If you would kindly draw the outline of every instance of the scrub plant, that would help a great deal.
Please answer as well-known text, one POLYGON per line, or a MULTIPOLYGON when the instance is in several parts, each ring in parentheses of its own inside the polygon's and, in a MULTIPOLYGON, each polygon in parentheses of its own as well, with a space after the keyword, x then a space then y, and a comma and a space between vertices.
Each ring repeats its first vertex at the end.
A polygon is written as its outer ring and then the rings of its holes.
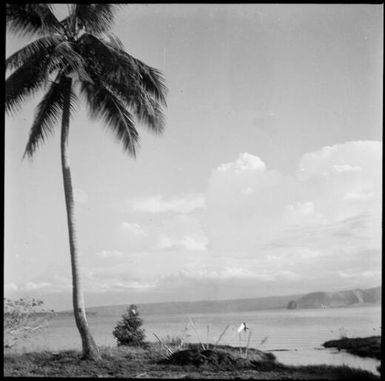
POLYGON ((14 347, 19 342, 31 339, 34 336, 42 331, 47 325, 49 319, 54 316, 54 311, 43 308, 43 301, 33 298, 21 298, 14 300, 8 298, 4 298, 3 308, 4 308, 3 318, 4 332, 4 348, 8 349, 14 347))
POLYGON ((140 318, 138 310, 136 306, 132 304, 127 309, 127 313, 122 315, 122 320, 118 322, 116 326, 113 331, 113 334, 117 340, 117 346, 142 346, 145 344, 144 341, 145 333, 144 329, 140 328, 144 321, 140 318))

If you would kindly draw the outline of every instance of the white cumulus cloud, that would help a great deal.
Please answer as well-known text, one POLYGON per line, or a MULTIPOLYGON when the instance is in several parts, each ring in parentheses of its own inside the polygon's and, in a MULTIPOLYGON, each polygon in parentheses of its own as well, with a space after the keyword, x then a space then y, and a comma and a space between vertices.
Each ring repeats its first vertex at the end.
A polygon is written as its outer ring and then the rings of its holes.
POLYGON ((360 191, 356 192, 347 192, 344 197, 345 200, 368 200, 374 197, 374 192, 368 191, 360 191))
POLYGON ((206 237, 202 236, 193 237, 186 235, 180 238, 171 236, 164 234, 160 234, 158 237, 155 248, 161 250, 165 249, 178 248, 182 248, 189 251, 203 251, 207 250, 207 241, 206 237))
POLYGON ((136 237, 143 237, 147 236, 147 234, 139 224, 135 223, 129 223, 125 221, 122 221, 121 224, 121 228, 126 232, 127 232, 136 237))
POLYGON ((375 175, 379 175, 378 171, 380 170, 382 154, 382 143, 377 141, 353 141, 324 147, 319 150, 304 154, 301 159, 299 165, 299 170, 298 175, 300 179, 306 179, 313 177, 348 174, 365 177, 375 175))
POLYGON ((188 236, 184 236, 179 242, 179 244, 185 248, 186 250, 195 251, 203 251, 207 249, 207 239, 200 237, 199 238, 188 236))
POLYGON ((26 290, 34 290, 38 289, 47 288, 52 286, 52 284, 48 282, 36 282, 30 281, 26 283, 23 288, 26 290))
POLYGON ((120 257, 123 255, 122 252, 115 250, 102 250, 96 254, 98 256, 102 258, 113 258, 120 257))
POLYGON ((266 167, 265 164, 259 157, 245 152, 240 154, 238 158, 235 162, 224 163, 219 166, 217 170, 220 172, 226 172, 231 171, 235 173, 239 173, 258 170, 259 171, 264 171, 266 167))
POLYGON ((335 171, 340 173, 345 172, 358 172, 362 171, 362 168, 358 166, 352 166, 347 164, 344 164, 340 165, 333 165, 333 167, 335 171))
POLYGON ((149 213, 163 213, 167 212, 182 213, 189 213, 195 210, 204 208, 205 204, 205 199, 203 194, 197 193, 199 194, 193 193, 195 194, 188 194, 178 197, 166 197, 159 195, 141 198, 131 201, 131 207, 136 211, 144 212, 149 213))
POLYGON ((372 270, 378 261, 381 243, 382 173, 382 143, 377 141, 355 141, 325 147, 305 154, 300 158, 297 172, 289 176, 257 163, 264 163, 257 155, 242 154, 231 163, 222 164, 212 171, 207 192, 207 205, 204 217, 204 224, 210 245, 210 253, 215 256, 233 252, 235 258, 242 253, 242 258, 259 260, 260 273, 284 281, 295 281, 308 274, 316 266, 326 279, 328 273, 333 274, 337 271, 346 272, 346 263, 361 269, 360 274, 372 270), (256 164, 247 165, 244 161, 256 164))

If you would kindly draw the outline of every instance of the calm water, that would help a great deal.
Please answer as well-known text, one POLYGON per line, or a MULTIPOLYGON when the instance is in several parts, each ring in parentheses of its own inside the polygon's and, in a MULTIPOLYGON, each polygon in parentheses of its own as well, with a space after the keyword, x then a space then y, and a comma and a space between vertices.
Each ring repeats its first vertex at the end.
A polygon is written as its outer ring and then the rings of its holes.
MULTIPOLYGON (((371 307, 297 310, 272 310, 248 312, 212 314, 142 315, 148 341, 157 341, 153 333, 162 338, 177 336, 182 336, 187 324, 187 341, 196 342, 200 341, 205 342, 215 343, 226 326, 230 325, 219 343, 237 346, 247 344, 247 335, 239 337, 237 329, 244 320, 251 331, 250 347, 273 351, 279 361, 288 364, 296 365, 319 364, 347 365, 361 368, 376 372, 377 361, 370 359, 363 359, 344 353, 322 348, 322 343, 328 340, 339 338, 343 332, 350 337, 363 337, 381 334, 381 307, 377 306, 371 307), (267 337, 265 343, 260 342, 267 337), (191 321, 195 327, 194 331, 191 321)), ((28 350, 44 350, 79 349, 81 345, 79 336, 72 316, 59 316, 51 320, 43 335, 35 338, 21 349, 28 350)), ((88 320, 91 330, 98 345, 109 346, 116 345, 111 332, 121 316, 106 313, 102 315, 89 316, 88 320)))

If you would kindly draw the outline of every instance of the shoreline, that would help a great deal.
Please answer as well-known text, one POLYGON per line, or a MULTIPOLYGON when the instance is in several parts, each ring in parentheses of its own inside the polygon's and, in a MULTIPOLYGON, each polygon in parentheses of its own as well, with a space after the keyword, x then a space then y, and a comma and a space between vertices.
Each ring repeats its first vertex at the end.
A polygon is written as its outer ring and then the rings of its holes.
POLYGON ((274 354, 256 349, 241 347, 234 347, 223 345, 209 345, 203 350, 199 344, 189 344, 182 350, 172 346, 173 355, 167 354, 164 347, 159 343, 147 343, 145 348, 137 347, 101 347, 101 359, 97 361, 81 360, 81 351, 61 351, 55 352, 49 351, 24 353, 20 354, 4 353, 4 363, 3 374, 7 377, 26 377, 30 376, 55 377, 109 377, 130 378, 134 377, 157 378, 189 378, 262 379, 354 379, 380 380, 380 377, 368 371, 351 368, 347 366, 319 365, 286 365, 279 362, 274 354))
POLYGON ((369 336, 371 337, 360 338, 354 338, 344 337, 340 339, 327 341, 322 344, 325 348, 335 348, 339 351, 344 350, 349 353, 363 358, 374 358, 381 361, 381 336, 369 336))

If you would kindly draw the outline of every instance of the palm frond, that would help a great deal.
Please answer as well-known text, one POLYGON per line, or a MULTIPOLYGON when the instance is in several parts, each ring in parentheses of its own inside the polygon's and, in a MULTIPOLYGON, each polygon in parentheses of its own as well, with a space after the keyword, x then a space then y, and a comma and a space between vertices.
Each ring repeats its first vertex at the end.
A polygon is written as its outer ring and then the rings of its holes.
POLYGON ((81 82, 81 92, 86 98, 91 117, 96 118, 101 117, 114 132, 118 140, 123 144, 123 148, 130 154, 135 157, 136 153, 136 147, 138 143, 139 137, 137 130, 136 130, 132 116, 118 97, 101 84, 97 83, 81 82))
POLYGON ((5 108, 7 113, 16 111, 24 100, 38 91, 47 81, 47 77, 46 66, 49 59, 49 52, 45 51, 39 51, 10 75, 6 80, 5 93, 5 108))
POLYGON ((166 98, 167 92, 167 88, 165 84, 165 80, 162 73, 158 69, 151 67, 147 65, 141 61, 135 58, 130 56, 128 53, 122 52, 127 58, 128 62, 132 59, 135 60, 138 70, 140 74, 142 84, 145 89, 152 94, 161 104, 165 106, 167 105, 166 98), (132 57, 129 60, 128 57, 132 57))
POLYGON ((118 48, 116 40, 112 42, 103 40, 89 33, 85 33, 79 40, 79 46, 82 50, 84 56, 88 55, 95 66, 95 71, 98 67, 106 73, 114 74, 117 80, 128 80, 137 82, 137 86, 141 86, 159 102, 166 107, 166 100, 167 88, 162 73, 158 70, 147 65, 127 53, 123 50, 118 48), (110 70, 113 66, 114 70, 110 70))
POLYGON ((166 106, 166 99, 167 89, 164 78, 161 72, 157 69, 147 65, 140 60, 132 56, 119 47, 119 40, 113 39, 105 43, 110 48, 112 48, 117 57, 116 59, 119 63, 124 68, 123 73, 128 71, 136 73, 141 85, 147 91, 153 95, 162 105, 166 106))
POLYGON ((108 89, 118 96, 136 117, 141 122, 148 126, 154 132, 159 133, 163 131, 164 127, 164 119, 162 107, 165 102, 165 85, 159 81, 155 80, 156 86, 149 86, 148 81, 144 80, 140 69, 144 67, 149 72, 156 69, 150 68, 134 58, 130 56, 125 56, 119 48, 120 44, 119 40, 112 39, 110 42, 104 41, 90 34, 84 34, 79 41, 78 49, 80 53, 85 59, 87 63, 86 67, 91 76, 101 83, 108 89))
POLYGON ((147 97, 143 100, 139 98, 133 97, 132 102, 135 112, 136 117, 137 115, 138 120, 150 128, 151 131, 159 134, 163 132, 165 125, 165 118, 161 107, 158 102, 151 98, 147 97))
POLYGON ((128 82, 122 81, 117 81, 107 76, 100 78, 106 88, 111 89, 127 106, 132 112, 138 120, 140 122, 147 126, 152 132, 161 133, 164 129, 165 121, 162 108, 158 101, 152 97, 140 86, 136 86, 136 84, 129 81, 128 82))
MULTIPOLYGON (((95 73, 110 73, 118 68, 117 66, 119 62, 118 57, 114 50, 109 47, 104 41, 90 33, 84 33, 79 39, 77 43, 77 48, 80 54, 87 60, 88 66, 90 66, 95 73)), ((133 72, 129 72, 132 78, 130 79, 135 80, 133 72)))
POLYGON ((68 19, 64 22, 68 22, 74 16, 77 20, 79 29, 83 29, 87 32, 96 34, 100 34, 108 31, 111 27, 114 20, 114 16, 116 5, 110 4, 75 4, 72 12, 68 19))
POLYGON ((51 57, 51 64, 49 68, 49 72, 55 69, 55 67, 66 68, 67 73, 65 74, 76 73, 82 81, 87 81, 92 82, 92 80, 85 69, 85 61, 81 55, 73 48, 73 43, 67 42, 69 41, 65 41, 56 46, 51 57))
POLYGON ((52 33, 53 32, 62 31, 62 26, 53 13, 50 5, 46 4, 36 4, 8 3, 6 9, 6 20, 9 30, 22 36, 28 35, 52 33))
POLYGON ((53 82, 41 101, 37 107, 35 116, 23 157, 27 156, 31 158, 41 142, 42 143, 53 133, 53 129, 55 125, 59 120, 62 111, 64 95, 63 92, 64 86, 59 82, 53 82))
POLYGON ((43 56, 47 51, 51 51, 59 44, 63 41, 62 37, 53 35, 40 38, 34 41, 21 49, 6 59, 6 70, 12 70, 17 68, 21 66, 27 62, 36 55, 43 56))
POLYGON ((108 39, 110 44, 116 48, 114 49, 123 50, 124 50, 124 46, 122 42, 117 36, 112 33, 105 33, 105 34, 108 39))
POLYGON ((86 69, 95 80, 114 93, 132 113, 137 119, 148 127, 154 132, 159 133, 163 131, 164 125, 164 119, 162 111, 162 106, 158 99, 154 96, 154 92, 149 92, 145 87, 143 82, 135 60, 132 58, 128 66, 126 58, 122 56, 119 49, 120 43, 118 39, 113 39, 114 48, 104 41, 90 34, 86 34, 81 37, 78 47, 79 54, 83 56, 86 62, 86 69))

